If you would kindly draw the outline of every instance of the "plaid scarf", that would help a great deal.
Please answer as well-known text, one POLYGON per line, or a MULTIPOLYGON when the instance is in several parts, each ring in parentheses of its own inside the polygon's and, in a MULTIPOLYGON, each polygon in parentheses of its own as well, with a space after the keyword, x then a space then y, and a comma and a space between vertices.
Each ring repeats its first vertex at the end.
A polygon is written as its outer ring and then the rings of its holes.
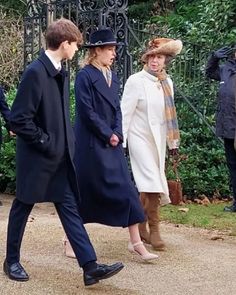
POLYGON ((147 66, 144 66, 144 70, 158 78, 158 80, 160 83, 163 90, 164 95, 165 107, 165 112, 167 131, 167 142, 169 149, 171 149, 178 148, 180 143, 180 132, 179 132, 177 116, 174 100, 172 93, 172 90, 168 82, 167 77, 166 71, 164 69, 160 72, 156 73, 152 71, 149 70, 147 66))

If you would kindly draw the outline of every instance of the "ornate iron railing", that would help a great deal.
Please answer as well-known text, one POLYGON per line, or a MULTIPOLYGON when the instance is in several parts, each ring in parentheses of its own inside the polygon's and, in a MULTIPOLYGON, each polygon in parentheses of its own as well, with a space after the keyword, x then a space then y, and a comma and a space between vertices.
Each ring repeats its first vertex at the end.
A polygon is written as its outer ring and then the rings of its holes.
MULTIPOLYGON (((128 30, 127 24, 128 22, 126 13, 128 0, 59 0, 28 0, 28 15, 25 19, 24 62, 24 67, 37 56, 41 48, 45 47, 43 33, 46 28, 51 21, 61 17, 64 17, 72 20, 79 28, 83 34, 85 42, 88 38, 89 34, 99 26, 108 26, 113 30, 118 42, 122 42, 125 46, 120 46, 117 51, 117 61, 115 65, 119 76, 123 85, 130 73, 131 65, 131 57, 127 50, 128 38, 127 40, 128 30)), ((79 60, 80 56, 78 56, 75 66, 76 70, 79 66, 79 60)), ((68 65, 69 71, 71 65, 68 65)))
MULTIPOLYGON (((83 34, 85 42, 88 38, 89 34, 99 26, 110 26, 119 42, 123 42, 124 46, 118 47, 115 68, 121 81, 121 91, 126 80, 131 73, 140 69, 142 65, 139 61, 142 52, 145 46, 146 41, 156 36, 166 36, 165 31, 161 28, 154 25, 141 23, 127 18, 128 0, 28 0, 28 15, 25 19, 24 62, 25 66, 37 56, 41 48, 45 47, 43 33, 51 21, 63 16, 73 21, 79 28, 83 34)), ((174 60, 171 66, 170 72, 174 79, 177 89, 178 95, 186 101, 193 111, 197 113, 213 131, 213 122, 209 121, 209 115, 213 116, 215 108, 212 99, 212 93, 216 93, 215 86, 205 79, 204 70, 209 49, 204 48, 199 45, 184 43, 183 53, 174 60)), ((80 52, 74 62, 67 65, 69 72, 74 73, 78 68, 83 52, 80 52)), ((170 8, 166 5, 166 1, 158 1, 159 5, 164 11, 170 8)))

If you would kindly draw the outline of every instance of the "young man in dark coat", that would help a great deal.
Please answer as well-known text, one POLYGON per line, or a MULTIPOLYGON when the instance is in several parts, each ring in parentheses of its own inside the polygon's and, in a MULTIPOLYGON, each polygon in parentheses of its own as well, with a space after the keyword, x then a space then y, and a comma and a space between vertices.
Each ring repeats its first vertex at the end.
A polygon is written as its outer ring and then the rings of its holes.
POLYGON ((216 118, 216 135, 220 137, 224 140, 224 144, 227 164, 229 169, 231 181, 233 192, 233 202, 232 206, 226 206, 223 211, 232 212, 236 212, 236 146, 235 142, 236 140, 235 136, 236 128, 236 60, 236 45, 234 48, 224 47, 212 53, 207 65, 206 69, 206 73, 207 77, 220 81, 218 96, 216 118), (227 58, 226 62, 220 65, 220 60, 224 59, 227 58))
POLYGON ((29 65, 23 75, 12 109, 10 120, 11 129, 17 134, 17 151, 16 156, 17 178, 17 187, 16 198, 13 202, 9 217, 6 258, 4 262, 4 271, 9 278, 18 281, 26 281, 30 278, 20 263, 20 246, 28 217, 35 203, 40 202, 53 202, 68 238, 74 251, 79 264, 83 268, 85 285, 92 285, 117 273, 123 268, 123 263, 116 263, 112 265, 96 264, 96 254, 90 241, 79 214, 77 204, 79 196, 76 174, 73 163, 75 140, 69 117, 69 87, 67 74, 61 65, 61 60, 71 60, 78 49, 78 44, 82 44, 82 36, 79 30, 70 20, 61 19, 52 23, 49 27, 46 34, 46 41, 48 49, 40 55, 38 59, 29 65))

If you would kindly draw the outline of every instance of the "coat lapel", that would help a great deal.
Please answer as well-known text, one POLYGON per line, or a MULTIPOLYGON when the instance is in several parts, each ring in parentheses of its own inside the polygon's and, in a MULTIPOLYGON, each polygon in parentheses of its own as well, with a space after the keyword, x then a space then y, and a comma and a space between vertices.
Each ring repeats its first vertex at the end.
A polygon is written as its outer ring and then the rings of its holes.
POLYGON ((93 85, 100 94, 116 109, 117 107, 116 98, 116 94, 119 87, 119 81, 117 77, 112 72, 112 79, 111 86, 109 87, 103 75, 98 69, 91 65, 89 65, 84 68, 84 70, 86 70, 90 77, 93 85))
POLYGON ((54 66, 50 60, 47 56, 43 50, 40 55, 38 59, 42 64, 43 62, 43 64, 51 77, 53 77, 57 75, 58 73, 58 71, 54 66))

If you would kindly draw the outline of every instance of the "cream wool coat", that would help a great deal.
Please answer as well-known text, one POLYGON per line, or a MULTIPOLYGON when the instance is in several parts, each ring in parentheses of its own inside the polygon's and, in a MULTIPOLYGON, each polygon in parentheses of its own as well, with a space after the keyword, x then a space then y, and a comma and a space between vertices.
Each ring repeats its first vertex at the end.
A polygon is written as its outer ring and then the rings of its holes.
MULTIPOLYGON (((130 76, 125 84, 124 91, 121 103, 123 122, 124 148, 128 140, 128 145, 132 170, 135 181, 139 192, 157 192, 161 193, 161 203, 164 204, 170 203, 168 187, 165 172, 165 163, 166 147, 167 143, 166 138, 165 106, 163 90, 158 79, 144 70, 130 76)), ((173 85, 172 80, 168 77, 169 82, 173 91, 173 85)))

